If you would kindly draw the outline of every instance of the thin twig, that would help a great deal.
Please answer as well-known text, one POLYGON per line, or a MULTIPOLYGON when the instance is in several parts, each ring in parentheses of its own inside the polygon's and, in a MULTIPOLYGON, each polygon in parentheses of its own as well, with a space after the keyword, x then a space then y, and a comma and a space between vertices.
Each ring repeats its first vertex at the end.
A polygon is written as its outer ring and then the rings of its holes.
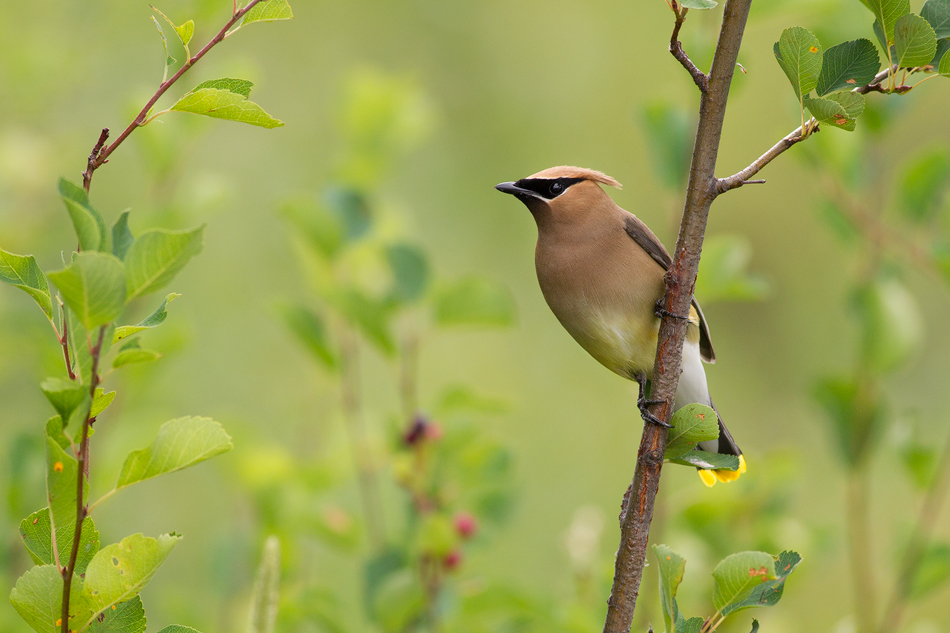
POLYGON ((917 522, 903 558, 904 564, 898 576, 893 595, 879 629, 879 633, 885 633, 898 630, 914 579, 921 564, 947 492, 948 478, 950 478, 950 436, 940 457, 939 464, 925 495, 917 522))
POLYGON ((62 333, 59 339, 59 341, 62 347, 66 367, 70 380, 75 381, 77 377, 73 369, 70 357, 69 349, 67 321, 65 309, 63 309, 61 304, 62 322, 62 333))
POLYGON ((686 69, 701 92, 706 92, 708 85, 708 77, 698 69, 683 49, 682 45, 678 38, 680 30, 685 19, 688 9, 683 8, 677 12, 674 8, 676 16, 674 27, 671 37, 669 51, 681 64, 686 69))
MULTIPOLYGON (((691 165, 682 223, 671 267, 666 276, 666 293, 660 305, 671 315, 688 314, 698 269, 703 239, 710 206, 718 194, 715 168, 729 91, 750 6, 752 0, 727 0, 723 12, 723 20, 706 90, 702 91, 699 120, 691 165)), ((616 558, 615 574, 603 633, 629 633, 645 562, 654 502, 658 488, 667 436, 666 429, 648 422, 644 428, 637 459, 636 471, 621 512, 621 539, 616 558)), ((675 394, 679 379, 686 325, 682 319, 663 317, 660 328, 650 398, 660 401, 650 411, 659 419, 668 422, 672 416, 675 394)))
POLYGON ((746 184, 759 183, 764 183, 764 180, 754 181, 748 180, 778 156, 794 145, 803 140, 802 127, 799 127, 786 136, 746 168, 729 177, 717 179, 716 187, 718 192, 722 193, 742 186, 746 184))
MULTIPOLYGON (((69 561, 63 572, 63 586, 61 620, 61 633, 69 633, 69 613, 71 586, 73 578, 81 540, 82 526, 88 512, 84 502, 84 483, 88 477, 85 467, 88 455, 89 430, 92 418, 88 411, 82 425, 82 436, 78 460, 77 476, 76 509, 76 520, 73 539, 69 561)), ((91 351, 92 363, 89 393, 92 400, 99 383, 98 367, 106 326, 100 326, 96 345, 91 351)))
POLYGON ((150 110, 171 86, 208 52, 216 45, 225 39, 229 29, 256 5, 269 0, 251 0, 246 6, 239 10, 235 10, 225 26, 199 51, 193 56, 185 61, 180 69, 170 78, 163 82, 139 113, 128 126, 116 139, 113 143, 103 149, 100 145, 105 143, 103 136, 108 136, 108 129, 103 130, 99 142, 92 152, 86 170, 83 174, 83 185, 88 194, 94 171, 107 162, 109 157, 136 128, 144 125, 150 110))

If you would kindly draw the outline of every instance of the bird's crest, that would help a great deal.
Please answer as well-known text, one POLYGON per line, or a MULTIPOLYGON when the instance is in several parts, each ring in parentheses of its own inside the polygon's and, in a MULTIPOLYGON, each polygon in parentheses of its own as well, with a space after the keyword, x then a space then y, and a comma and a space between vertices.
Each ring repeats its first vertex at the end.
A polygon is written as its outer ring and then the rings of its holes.
POLYGON ((599 171, 573 166, 556 166, 541 171, 528 177, 530 179, 582 178, 614 187, 619 189, 623 186, 616 180, 599 171))

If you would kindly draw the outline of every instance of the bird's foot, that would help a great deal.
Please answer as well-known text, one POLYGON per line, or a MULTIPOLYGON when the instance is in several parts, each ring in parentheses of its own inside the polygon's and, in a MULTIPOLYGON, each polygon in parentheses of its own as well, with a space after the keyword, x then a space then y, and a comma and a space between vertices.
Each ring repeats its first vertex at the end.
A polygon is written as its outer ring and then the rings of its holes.
POLYGON ((661 303, 661 300, 658 300, 655 305, 655 316, 662 318, 668 316, 677 319, 686 321, 690 320, 688 316, 684 316, 672 313, 664 308, 661 303))
POLYGON ((672 425, 661 420, 649 411, 648 407, 653 404, 659 404, 665 402, 664 400, 648 400, 641 397, 638 401, 638 406, 642 419, 647 422, 666 428, 673 428, 672 425))

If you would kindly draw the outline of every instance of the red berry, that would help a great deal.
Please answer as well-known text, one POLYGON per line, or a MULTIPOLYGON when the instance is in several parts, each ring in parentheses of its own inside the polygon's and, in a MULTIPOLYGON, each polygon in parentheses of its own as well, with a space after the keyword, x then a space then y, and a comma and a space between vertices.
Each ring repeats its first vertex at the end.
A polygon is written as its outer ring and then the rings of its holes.
POLYGON ((478 524, 476 518, 472 515, 466 512, 458 512, 454 518, 454 525, 457 532, 463 539, 469 539, 478 531, 478 524))
POLYGON ((448 570, 454 570, 459 567, 462 561, 462 554, 460 550, 454 550, 447 554, 443 560, 443 566, 448 570))

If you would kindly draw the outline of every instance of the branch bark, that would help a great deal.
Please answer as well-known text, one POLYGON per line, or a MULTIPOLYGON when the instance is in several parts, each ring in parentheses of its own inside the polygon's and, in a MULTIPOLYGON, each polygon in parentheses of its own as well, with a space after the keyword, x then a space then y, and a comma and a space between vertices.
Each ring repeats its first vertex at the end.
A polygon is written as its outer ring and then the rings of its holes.
POLYGON ((231 17, 222 29, 198 52, 193 56, 185 61, 181 68, 170 78, 163 82, 139 113, 128 126, 116 139, 112 144, 104 147, 109 135, 109 128, 103 129, 98 140, 91 153, 87 162, 87 168, 83 173, 83 187, 88 194, 90 188, 93 175, 96 170, 107 162, 109 157, 136 128, 144 124, 150 110, 171 86, 208 52, 216 45, 225 39, 230 29, 249 11, 256 5, 267 0, 251 0, 246 6, 239 10, 234 11, 231 17))
MULTIPOLYGON (((723 10, 723 20, 706 90, 701 93, 699 124, 691 164, 683 218, 671 267, 666 276, 666 293, 661 304, 669 313, 676 315, 688 314, 694 288, 709 209, 718 192, 715 169, 728 95, 750 6, 752 0, 727 0, 723 10)), ((635 475, 625 498, 621 514, 621 541, 617 554, 614 579, 604 629, 604 633, 629 633, 644 566, 655 497, 658 489, 667 435, 666 429, 654 424, 645 424, 639 450, 635 475)), ((660 419, 668 422, 672 417, 675 394, 679 379, 686 324, 683 320, 666 316, 661 323, 650 398, 662 402, 653 406, 652 413, 660 419)))

